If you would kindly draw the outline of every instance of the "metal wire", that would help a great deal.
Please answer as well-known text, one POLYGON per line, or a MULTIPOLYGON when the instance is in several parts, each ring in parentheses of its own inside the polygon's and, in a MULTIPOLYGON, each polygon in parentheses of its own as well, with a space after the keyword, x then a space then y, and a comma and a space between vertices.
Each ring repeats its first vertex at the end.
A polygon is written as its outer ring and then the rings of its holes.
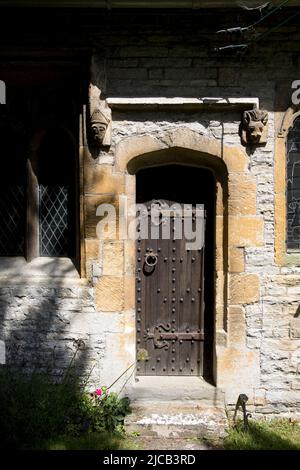
MULTIPOLYGON (((300 14, 300 10, 284 20, 267 31, 259 35, 255 38, 251 40, 246 44, 244 43, 235 45, 231 45, 215 48, 216 51, 228 50, 237 49, 244 51, 250 46, 263 39, 276 30, 287 23, 294 18, 300 14)), ((253 28, 271 14, 283 7, 289 0, 286 0, 283 2, 271 12, 260 20, 252 25, 246 28, 240 28, 245 31, 253 28)), ((236 29, 238 30, 239 28, 231 28, 228 30, 220 30, 220 32, 224 32, 236 29)))
POLYGON ((239 27, 226 29, 217 31, 217 35, 219 33, 224 33, 229 32, 227 33, 236 32, 243 32, 254 28, 262 22, 267 18, 277 11, 281 9, 284 5, 288 3, 291 0, 284 0, 281 4, 276 7, 274 7, 271 11, 254 23, 246 27, 239 27))

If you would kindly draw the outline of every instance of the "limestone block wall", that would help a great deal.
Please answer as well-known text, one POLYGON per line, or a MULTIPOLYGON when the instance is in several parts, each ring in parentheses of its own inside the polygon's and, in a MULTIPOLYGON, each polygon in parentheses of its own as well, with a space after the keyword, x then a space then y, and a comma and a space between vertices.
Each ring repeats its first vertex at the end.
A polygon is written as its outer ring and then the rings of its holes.
MULTIPOLYGON (((289 29, 275 35, 277 42, 267 40, 263 46, 241 64, 235 58, 215 56, 210 51, 203 36, 199 43, 204 47, 178 46, 174 32, 169 24, 169 36, 167 41, 163 40, 164 33, 157 27, 154 46, 152 32, 140 33, 140 44, 133 46, 124 33, 121 41, 109 46, 105 60, 106 77, 104 92, 108 98, 117 96, 254 96, 260 99, 260 107, 269 111, 269 134, 267 146, 244 149, 241 145, 239 136, 240 114, 204 112, 197 113, 113 111, 113 144, 109 152, 100 152, 97 164, 105 166, 110 163, 118 174, 118 146, 125 145, 133 135, 141 138, 136 154, 144 152, 147 145, 144 141, 153 136, 159 142, 163 141, 166 133, 185 128, 210 139, 215 139, 232 148, 232 155, 238 165, 245 157, 245 170, 241 166, 236 175, 229 172, 229 190, 228 209, 230 213, 229 227, 232 246, 228 247, 228 275, 226 289, 228 296, 227 322, 224 336, 220 328, 216 328, 217 337, 216 357, 219 373, 218 385, 226 388, 228 403, 234 403, 239 392, 246 391, 257 413, 287 412, 299 404, 299 394, 296 389, 299 379, 295 365, 299 352, 299 342, 296 338, 297 318, 294 318, 299 302, 297 295, 288 296, 287 287, 281 285, 290 275, 296 292, 299 281, 296 267, 278 265, 275 258, 274 246, 275 240, 275 177, 274 173, 276 129, 274 119, 279 110, 275 105, 277 84, 299 74, 299 66, 284 39, 284 33, 296 33, 297 27, 290 25, 289 29), (285 362, 281 364, 280 356, 285 357, 285 362), (238 148, 244 156, 238 155, 238 148)), ((218 253, 218 247, 222 245, 217 243, 217 255, 222 261, 222 253, 218 253)), ((225 283, 220 275, 217 282, 225 283)))
POLYGON ((17 285, 0 288, 1 316, 1 339, 5 340, 7 363, 11 366, 21 369, 25 373, 37 372, 50 373, 56 381, 62 377, 67 367, 75 356, 81 374, 85 373, 94 364, 96 374, 100 374, 101 364, 101 359, 104 355, 106 330, 111 331, 116 327, 104 325, 95 314, 92 289, 90 287, 65 283, 64 284, 52 282, 52 287, 48 287, 48 283, 31 281, 27 284, 17 285), (84 345, 78 341, 83 341, 84 345))
MULTIPOLYGON (((132 125, 124 116, 124 121, 114 121, 113 132, 115 137, 116 147, 114 170, 126 174, 126 163, 139 154, 165 148, 182 147, 182 152, 193 151, 211 151, 211 159, 219 153, 219 157, 225 161, 229 173, 228 182, 228 206, 224 207, 220 185, 218 188, 216 243, 216 299, 215 326, 216 330, 215 361, 215 378, 218 386, 226 389, 228 403, 233 402, 242 390, 247 390, 248 395, 253 395, 255 388, 260 386, 260 361, 259 348, 247 344, 246 306, 259 308, 261 295, 260 290, 260 276, 246 269, 245 254, 247 248, 256 248, 264 246, 264 221, 256 206, 257 190, 256 176, 251 177, 249 158, 237 139, 235 147, 231 141, 229 146, 221 145, 221 139, 216 139, 210 129, 215 129, 217 116, 202 113, 193 115, 194 122, 184 122, 184 117, 180 116, 177 123, 173 116, 171 127, 163 121, 159 122, 160 114, 155 114, 156 122, 152 124, 153 114, 139 123, 139 129, 134 134, 131 130, 125 138, 127 124, 130 130, 132 125), (224 220, 228 209, 228 230, 225 226, 224 220), (227 229, 228 245, 223 244, 224 236, 227 229), (224 258, 228 264, 224 270, 224 258), (153 124, 153 132, 149 132, 153 124)), ((218 115, 218 119, 231 119, 238 135, 239 115, 228 114, 222 116, 218 115)), ((133 197, 132 188, 127 188, 129 198, 133 197)), ((133 289, 135 279, 128 279, 133 289)), ((125 175, 133 183, 134 176, 125 175)), ((105 265, 105 254, 101 261, 105 265)), ((225 140, 227 134, 221 134, 225 140)), ((101 155, 98 163, 101 167, 101 155)))
POLYGON ((105 19, 100 35, 91 19, 89 42, 93 45, 92 71, 93 83, 103 94, 104 98, 121 97, 258 97, 261 108, 269 112, 269 132, 267 145, 253 148, 242 146, 239 133, 241 112, 203 109, 199 111, 115 109, 112 113, 112 146, 92 156, 85 140, 81 142, 83 177, 83 259, 86 269, 86 282, 83 286, 72 285, 68 287, 35 286, 29 278, 28 285, 16 288, 6 281, 1 284, 2 334, 9 343, 8 359, 29 369, 45 367, 49 357, 53 358, 58 372, 70 359, 80 338, 89 346, 80 352, 85 371, 92 368, 91 384, 110 383, 135 360, 135 308, 134 287, 135 271, 134 246, 132 242, 111 236, 98 240, 96 230, 99 219, 95 212, 100 203, 113 203, 118 214, 120 194, 134 201, 135 177, 127 171, 126 165, 129 160, 150 151, 181 147, 187 156, 189 150, 200 153, 209 147, 214 158, 222 160, 227 170, 228 197, 221 198, 222 184, 218 185, 216 244, 215 380, 217 386, 225 389, 227 405, 234 405, 239 393, 247 393, 252 411, 258 413, 296 413, 300 403, 300 322, 299 316, 300 262, 296 259, 292 262, 279 261, 276 252, 276 206, 284 204, 283 197, 276 198, 276 142, 281 120, 290 103, 289 93, 291 81, 300 78, 299 48, 299 25, 290 23, 275 32, 242 57, 214 52, 215 30, 236 25, 237 16, 205 12, 180 15, 132 13, 116 13, 105 19), (286 99, 277 101, 283 83, 286 99), (34 314, 37 300, 44 306, 34 314), (29 339, 29 347, 25 347, 25 337, 29 339), (46 352, 35 356, 35 350, 46 352))

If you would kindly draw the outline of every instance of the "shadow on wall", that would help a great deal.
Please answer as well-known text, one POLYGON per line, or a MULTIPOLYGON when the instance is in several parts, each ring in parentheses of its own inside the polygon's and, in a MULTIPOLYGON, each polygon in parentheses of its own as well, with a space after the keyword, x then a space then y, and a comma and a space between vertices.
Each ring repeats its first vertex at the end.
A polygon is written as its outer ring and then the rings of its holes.
MULTIPOLYGON (((88 293, 84 287, 66 287, 65 280, 73 267, 67 267, 60 277, 56 277, 52 287, 45 284, 35 285, 29 276, 27 282, 22 280, 22 284, 0 288, 0 338, 5 342, 6 356, 6 366, 11 370, 29 375, 36 373, 49 374, 55 381, 59 382, 75 355, 76 367, 80 376, 84 376, 88 357, 90 356, 88 335, 83 335, 71 329, 71 322, 76 314, 81 312, 83 303, 87 301, 88 293)), ((50 277, 56 275, 56 264, 49 261, 46 270, 50 277)))
MULTIPOLYGON (((4 341, 6 347, 7 367, 25 374, 44 373, 59 381, 76 351, 76 365, 81 376, 85 373, 86 366, 91 354, 89 330, 76 318, 83 312, 93 312, 93 304, 90 289, 74 281, 74 277, 79 277, 71 261, 63 256, 76 260, 78 248, 76 244, 77 209, 75 205, 77 187, 76 148, 78 130, 77 101, 77 84, 66 94, 62 90, 65 77, 59 74, 60 85, 49 83, 30 88, 25 80, 17 85, 11 83, 11 96, 8 104, 0 117, 1 156, 5 165, 0 175, 0 208, 2 223, 0 234, 1 277, 0 298, 0 339, 4 341), (15 197, 15 188, 21 186, 24 197, 15 197), (33 259, 29 264, 23 257, 26 252, 27 259, 33 259), (24 111, 21 118, 19 111, 20 105, 24 111)), ((52 73, 58 73, 54 67, 48 67, 52 73)), ((37 76, 32 72, 33 79, 38 80, 37 76)))
MULTIPOLYGON (((0 365, 0 448, 39 448, 45 440, 61 435, 78 436, 95 427, 99 420, 99 412, 83 393, 84 388, 91 389, 90 382, 97 353, 94 343, 83 319, 86 328, 81 330, 77 326, 76 316, 84 316, 83 305, 87 308, 92 299, 88 298, 89 292, 87 287, 67 287, 65 281, 69 273, 68 267, 59 281, 57 277, 52 286, 35 286, 29 276, 27 284, 0 288, 0 339, 5 342, 6 352, 6 365, 0 365)), ((54 265, 51 274, 55 275, 54 265)))
POLYGON ((299 305, 296 310, 295 315, 294 313, 294 318, 299 318, 300 316, 300 305, 299 305))

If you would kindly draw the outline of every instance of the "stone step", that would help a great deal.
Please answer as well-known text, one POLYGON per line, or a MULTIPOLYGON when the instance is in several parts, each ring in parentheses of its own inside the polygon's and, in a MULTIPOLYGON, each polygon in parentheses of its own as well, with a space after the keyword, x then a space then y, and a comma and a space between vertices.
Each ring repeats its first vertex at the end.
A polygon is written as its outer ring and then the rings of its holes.
POLYGON ((195 400, 183 402, 175 400, 171 402, 149 402, 145 401, 141 402, 133 402, 131 406, 133 412, 125 419, 125 428, 127 433, 135 433, 141 436, 166 438, 217 437, 224 437, 228 425, 224 407, 210 407, 201 405, 195 400))
POLYGON ((125 428, 128 433, 136 433, 142 436, 172 438, 207 437, 211 436, 218 437, 224 436, 227 426, 224 402, 224 392, 218 389, 201 378, 195 377, 138 377, 138 380, 127 386, 125 392, 131 401, 132 413, 125 419, 125 428))
POLYGON ((201 378, 197 377, 182 377, 148 376, 140 376, 136 381, 130 384, 125 388, 124 393, 129 397, 132 402, 139 401, 157 402, 164 401, 162 402, 179 401, 184 402, 186 401, 195 400, 205 406, 214 407, 224 407, 224 392, 201 378))

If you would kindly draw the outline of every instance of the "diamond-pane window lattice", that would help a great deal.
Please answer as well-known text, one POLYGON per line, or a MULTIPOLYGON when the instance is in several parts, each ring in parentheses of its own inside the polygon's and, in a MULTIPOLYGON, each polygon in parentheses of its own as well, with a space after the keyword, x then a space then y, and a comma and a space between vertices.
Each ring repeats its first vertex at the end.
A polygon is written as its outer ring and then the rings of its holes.
POLYGON ((25 189, 23 185, 10 185, 9 187, 0 187, 0 256, 24 256, 24 245, 25 223, 26 206, 25 199, 25 189))
POLYGON ((68 186, 48 185, 40 185, 40 256, 68 256, 69 252, 69 213, 68 208, 69 190, 68 186))
POLYGON ((296 118, 293 128, 290 129, 287 141, 287 249, 300 251, 300 119, 296 118))

